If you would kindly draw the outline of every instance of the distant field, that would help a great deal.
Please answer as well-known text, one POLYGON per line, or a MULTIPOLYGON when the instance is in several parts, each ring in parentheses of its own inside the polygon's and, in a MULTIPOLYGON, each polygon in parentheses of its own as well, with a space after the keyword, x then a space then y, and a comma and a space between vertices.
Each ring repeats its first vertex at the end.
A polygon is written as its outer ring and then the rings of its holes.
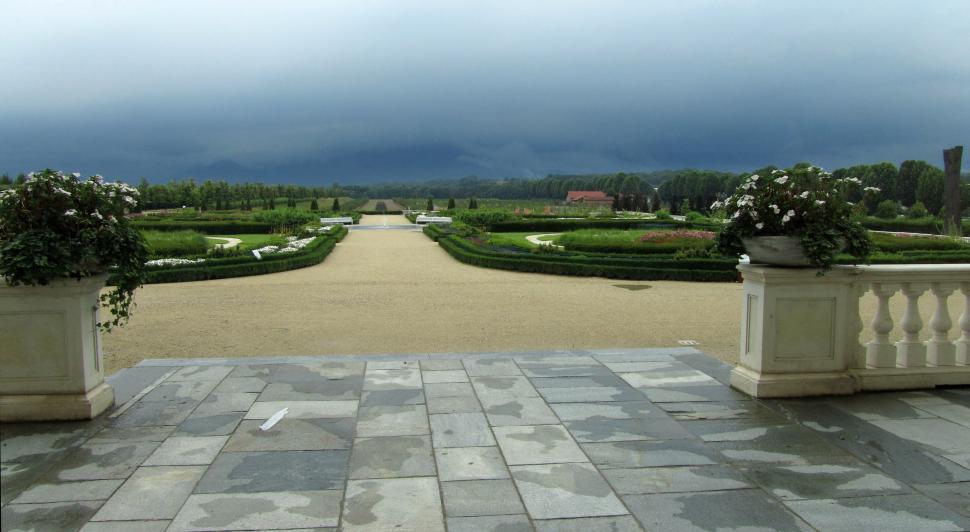
POLYGON ((378 202, 384 202, 387 211, 401 211, 406 209, 407 207, 391 199, 370 199, 365 203, 356 209, 362 211, 376 211, 378 202))

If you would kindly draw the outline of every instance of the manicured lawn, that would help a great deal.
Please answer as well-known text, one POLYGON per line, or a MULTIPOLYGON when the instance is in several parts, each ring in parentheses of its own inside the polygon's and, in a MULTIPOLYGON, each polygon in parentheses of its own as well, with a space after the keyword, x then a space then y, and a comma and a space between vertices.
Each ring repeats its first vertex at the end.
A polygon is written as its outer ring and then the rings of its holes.
POLYGON ((145 230, 140 232, 146 242, 151 258, 165 258, 191 256, 205 254, 208 248, 207 241, 200 232, 190 230, 166 231, 145 230))

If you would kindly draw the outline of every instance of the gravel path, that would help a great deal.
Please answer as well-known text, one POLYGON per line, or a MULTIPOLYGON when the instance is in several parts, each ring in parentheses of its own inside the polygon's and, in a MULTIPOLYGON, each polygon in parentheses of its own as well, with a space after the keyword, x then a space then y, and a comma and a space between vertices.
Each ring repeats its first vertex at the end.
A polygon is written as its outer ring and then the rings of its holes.
POLYGON ((238 246, 243 241, 237 238, 219 237, 212 237, 206 236, 205 239, 217 240, 224 241, 220 244, 216 244, 216 247, 226 249, 232 248, 238 246))
MULTIPOLYGON (((480 268, 459 263, 419 231, 388 230, 384 231, 352 231, 323 264, 276 274, 198 282, 146 285, 136 292, 137 307, 128 325, 102 337, 109 374, 147 358, 352 354, 522 351, 564 348, 662 347, 679 345, 679 340, 694 340, 698 349, 729 362, 737 361, 741 302, 741 283, 642 282, 523 273, 480 268)), ((874 312, 874 297, 863 299, 863 320, 868 324, 874 312)), ((921 307, 925 322, 931 317, 935 302, 924 296, 921 307)), ((893 297, 894 316, 901 316, 902 298, 893 297)), ((383 223, 382 216, 364 216, 363 224, 383 223)), ((403 217, 387 216, 389 224, 402 223, 403 217)), ((951 297, 951 314, 958 308, 957 297, 951 297)))
POLYGON ((560 249, 563 249, 563 246, 556 245, 550 240, 542 240, 542 237, 557 236, 561 235, 563 233, 548 233, 546 234, 539 234, 526 236, 526 240, 536 245, 543 246, 548 246, 560 249))

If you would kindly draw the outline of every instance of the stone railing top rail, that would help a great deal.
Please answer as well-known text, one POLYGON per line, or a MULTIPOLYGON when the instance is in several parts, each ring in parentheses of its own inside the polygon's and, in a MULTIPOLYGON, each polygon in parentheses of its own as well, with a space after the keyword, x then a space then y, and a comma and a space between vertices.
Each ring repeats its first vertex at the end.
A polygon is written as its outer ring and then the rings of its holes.
MULTIPOLYGON (((860 265, 854 266, 838 265, 816 278, 821 283, 874 282, 970 282, 970 264, 918 264, 894 265, 860 265)), ((754 264, 739 264, 737 268, 742 274, 753 278, 778 280, 789 279, 801 279, 816 276, 817 268, 785 268, 754 264)))

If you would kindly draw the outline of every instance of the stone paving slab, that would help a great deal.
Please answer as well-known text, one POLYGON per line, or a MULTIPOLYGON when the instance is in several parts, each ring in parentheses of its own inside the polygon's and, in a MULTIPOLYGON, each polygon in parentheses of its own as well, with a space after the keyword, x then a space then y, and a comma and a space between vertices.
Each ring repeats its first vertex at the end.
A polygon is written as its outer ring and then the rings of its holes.
POLYGON ((3 529, 110 530, 493 530, 500 531, 755 530, 970 530, 970 388, 957 388, 797 400, 754 400, 726 386, 730 367, 691 348, 556 351, 525 353, 374 355, 232 359, 151 360, 111 378, 131 401, 92 422, 3 425, 0 435, 0 513, 3 529), (264 421, 286 407, 288 413, 271 428, 261 429, 264 421))

